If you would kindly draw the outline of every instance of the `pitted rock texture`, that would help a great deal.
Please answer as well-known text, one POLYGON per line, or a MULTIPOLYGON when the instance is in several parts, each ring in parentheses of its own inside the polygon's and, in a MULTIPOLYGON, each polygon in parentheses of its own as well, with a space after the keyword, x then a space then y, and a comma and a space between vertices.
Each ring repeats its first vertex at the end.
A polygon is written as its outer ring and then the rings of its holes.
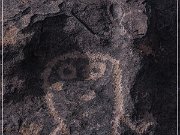
POLYGON ((38 1, 26 0, 12 0, 4 2, 4 39, 4 89, 3 93, 4 101, 4 135, 176 135, 176 25, 175 21, 176 15, 175 7, 177 1, 163 0, 150 1, 136 0, 42 0, 38 1))

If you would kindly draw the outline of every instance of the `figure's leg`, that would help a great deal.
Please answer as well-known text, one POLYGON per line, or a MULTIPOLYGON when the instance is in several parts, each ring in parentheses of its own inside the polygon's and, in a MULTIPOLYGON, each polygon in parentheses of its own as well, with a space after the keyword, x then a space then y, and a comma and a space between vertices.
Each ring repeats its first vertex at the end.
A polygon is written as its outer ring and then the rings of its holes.
POLYGON ((69 135, 69 130, 68 132, 67 126, 63 120, 58 114, 58 113, 55 109, 54 104, 52 99, 53 97, 52 93, 48 92, 46 96, 46 102, 48 107, 50 111, 50 113, 53 117, 57 124, 58 123, 59 123, 57 127, 56 126, 55 130, 54 130, 49 134, 52 135, 57 135, 58 131, 59 132, 63 135, 69 135))

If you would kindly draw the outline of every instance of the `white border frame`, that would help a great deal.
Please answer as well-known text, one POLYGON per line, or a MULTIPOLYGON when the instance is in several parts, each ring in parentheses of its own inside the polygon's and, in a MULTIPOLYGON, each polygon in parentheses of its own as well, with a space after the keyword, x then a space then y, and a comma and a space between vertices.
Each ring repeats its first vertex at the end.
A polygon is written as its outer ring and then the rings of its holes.
POLYGON ((179 4, 178 0, 176 0, 177 2, 177 135, 179 135, 179 129, 178 131, 179 125, 179 121, 178 117, 179 119, 178 114, 178 107, 179 109, 178 104, 179 100, 178 95, 179 95, 178 84, 179 80, 178 82, 178 55, 179 57, 178 52, 179 52, 178 49, 178 4, 179 4))
POLYGON ((3 6, 3 0, 2 1, 1 5, 2 11, 1 9, 2 14, 1 19, 2 17, 1 23, 2 21, 1 28, 2 38, 1 36, 2 40, 2 51, 1 49, 2 53, 2 61, 1 65, 2 65, 1 67, 2 69, 1 73, 2 72, 1 80, 2 78, 1 82, 2 81, 1 83, 2 87, 1 85, 2 89, 2 93, 1 91, 2 95, 1 94, 2 98, 1 96, 2 100, 2 102, 1 100, 2 104, 1 102, 2 108, 1 112, 2 110, 1 114, 2 112, 1 116, 2 114, 2 121, 1 122, 2 126, 1 124, 2 135, 3 135, 3 123, 4 125, 3 120, 3 94, 4 90, 3 77, 3 44, 4 40, 3 42, 4 33, 3 26, 3 20, 4 22, 3 18, 4 16, 3 15, 3 11, 4 7, 3 9, 4 4, 3 6))

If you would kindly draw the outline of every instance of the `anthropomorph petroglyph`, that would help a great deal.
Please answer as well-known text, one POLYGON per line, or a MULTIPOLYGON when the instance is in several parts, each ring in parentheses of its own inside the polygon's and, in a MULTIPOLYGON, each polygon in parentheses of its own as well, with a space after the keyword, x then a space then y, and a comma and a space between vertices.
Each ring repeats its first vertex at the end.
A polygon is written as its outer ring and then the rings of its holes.
POLYGON ((12 0, 4 2, 4 36, 3 40, 4 52, 3 66, 4 72, 4 92, 0 92, 3 96, 4 119, 3 128, 4 135, 79 135, 154 135, 158 134, 169 135, 174 135, 176 130, 176 118, 173 117, 176 111, 175 103, 176 101, 176 95, 173 89, 176 84, 174 79, 176 63, 173 51, 176 49, 174 40, 175 38, 176 28, 174 24, 175 10, 176 4, 171 0, 167 1, 157 0, 82 0, 12 0), (155 118, 159 126, 154 126, 156 122, 155 118))
POLYGON ((149 128, 155 124, 153 118, 149 115, 139 123, 133 123, 129 117, 125 114, 124 103, 124 97, 122 93, 121 80, 121 67, 120 61, 113 58, 108 54, 96 53, 86 52, 88 53, 83 54, 79 52, 71 52, 57 57, 47 64, 46 68, 43 73, 42 76, 44 80, 44 84, 43 87, 47 93, 45 97, 49 112, 54 119, 54 122, 58 124, 53 130, 50 135, 57 135, 62 134, 66 135, 75 134, 85 133, 89 134, 94 133, 98 134, 99 130, 107 129, 105 134, 113 135, 117 135, 121 134, 121 129, 120 131, 121 124, 126 125, 134 132, 139 134, 143 134, 147 132, 149 128), (94 122, 89 123, 93 120, 94 122))

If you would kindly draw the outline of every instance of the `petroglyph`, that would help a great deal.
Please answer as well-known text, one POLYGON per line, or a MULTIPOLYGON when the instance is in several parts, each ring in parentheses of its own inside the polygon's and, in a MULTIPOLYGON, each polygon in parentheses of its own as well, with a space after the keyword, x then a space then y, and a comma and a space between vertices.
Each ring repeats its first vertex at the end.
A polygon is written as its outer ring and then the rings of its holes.
POLYGON ((59 82, 55 82, 57 83, 52 84, 52 89, 59 91, 62 90, 63 84, 64 83, 59 82))
MULTIPOLYGON (((58 135, 58 133, 66 135, 70 135, 70 129, 66 119, 68 115, 68 110, 66 106, 70 105, 70 104, 78 106, 80 101, 86 102, 90 102, 90 101, 95 99, 97 95, 93 90, 89 90, 91 91, 84 93, 81 97, 72 97, 77 99, 79 98, 78 102, 73 101, 63 102, 67 101, 66 97, 56 92, 64 92, 63 89, 68 89, 69 87, 65 88, 66 81, 70 81, 74 88, 76 84, 78 85, 77 89, 81 86, 86 84, 80 82, 87 81, 96 81, 101 80, 106 73, 107 65, 108 61, 113 66, 111 75, 113 79, 113 86, 114 100, 113 98, 114 104, 113 117, 111 120, 111 135, 119 135, 121 131, 118 130, 118 128, 122 123, 128 126, 130 129, 139 134, 143 134, 147 132, 149 128, 155 124, 153 117, 146 119, 142 120, 141 123, 137 124, 133 123, 129 117, 125 113, 125 109, 124 98, 122 91, 121 80, 122 76, 121 71, 120 62, 109 55, 108 54, 96 53, 87 52, 83 54, 79 52, 74 52, 72 53, 68 53, 60 56, 54 59, 48 63, 42 75, 43 79, 44 79, 44 83, 43 87, 47 93, 45 97, 47 105, 49 109, 51 115, 54 119, 54 121, 58 126, 52 131, 50 135, 58 135), (56 75, 57 79, 51 77, 56 75), (60 110, 57 108, 59 106, 60 110)), ((92 111, 93 113, 86 111, 80 115, 83 117, 89 117, 90 114, 96 113, 96 111, 92 111)), ((84 87, 88 87, 88 85, 84 87)), ((74 131, 77 132, 79 131, 74 131)))
POLYGON ((175 53, 172 52, 176 50, 174 39, 176 39, 175 10, 176 2, 169 0, 165 1, 159 0, 150 1, 142 0, 42 0, 38 1, 34 0, 12 0, 8 1, 4 1, 4 26, 4 60, 4 90, 3 94, 4 108, 4 113, 3 134, 10 135, 26 134, 56 135, 68 134, 75 135, 139 135, 143 134, 150 135, 164 133, 164 135, 175 134, 176 128, 176 118, 171 116, 175 115, 176 109, 175 105, 176 95, 173 90, 175 83, 175 70, 176 64, 175 53), (152 129, 156 124, 154 117, 157 121, 158 125, 156 129, 152 129))
POLYGON ((92 71, 89 75, 88 81, 89 80, 95 80, 103 76, 106 69, 106 65, 103 63, 97 62, 93 62, 95 63, 91 63, 90 66, 90 70, 92 71))
POLYGON ((31 123, 29 127, 23 127, 20 131, 21 134, 24 135, 40 135, 40 131, 42 130, 43 125, 39 125, 35 123, 31 123))
POLYGON ((57 129, 56 127, 50 134, 51 135, 57 135, 58 131, 59 132, 62 134, 68 135, 69 133, 69 132, 65 123, 62 117, 60 116, 59 115, 54 106, 53 99, 52 101, 53 95, 50 93, 48 93, 45 98, 49 109, 50 111, 50 113, 53 117, 56 123, 58 123, 57 129))
POLYGON ((95 95, 96 96, 94 91, 91 91, 93 92, 89 92, 88 94, 82 96, 81 99, 84 101, 89 101, 93 99, 94 97, 95 99, 95 95))

